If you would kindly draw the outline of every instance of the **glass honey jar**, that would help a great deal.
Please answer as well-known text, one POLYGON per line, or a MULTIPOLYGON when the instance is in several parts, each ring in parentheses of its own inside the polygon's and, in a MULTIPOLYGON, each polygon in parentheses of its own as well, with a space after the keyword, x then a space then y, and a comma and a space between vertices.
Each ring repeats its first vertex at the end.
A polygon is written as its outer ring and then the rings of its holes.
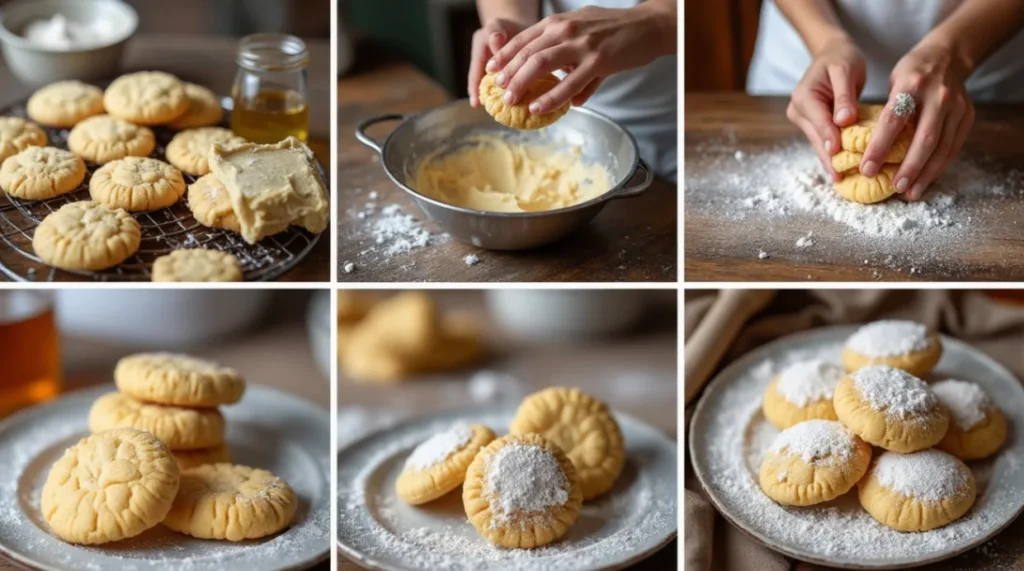
POLYGON ((266 144, 278 142, 292 135, 304 142, 309 138, 309 110, 307 102, 307 71, 309 56, 305 43, 295 36, 275 33, 261 33, 243 37, 240 41, 236 59, 238 70, 232 91, 233 109, 231 116, 231 129, 237 135, 253 142, 266 144))

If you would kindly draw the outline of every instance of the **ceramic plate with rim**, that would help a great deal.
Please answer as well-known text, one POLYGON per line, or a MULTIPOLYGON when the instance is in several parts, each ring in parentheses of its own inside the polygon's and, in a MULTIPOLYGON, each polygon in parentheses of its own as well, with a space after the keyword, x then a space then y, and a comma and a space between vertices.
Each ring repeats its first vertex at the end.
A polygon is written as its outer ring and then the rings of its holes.
POLYGON ((173 531, 160 525, 134 538, 99 546, 75 546, 52 536, 39 508, 40 491, 52 464, 72 445, 88 434, 87 415, 92 404, 100 395, 117 390, 110 384, 72 392, 50 403, 27 409, 0 424, 0 455, 4 465, 0 473, 0 552, 31 567, 49 570, 155 570, 184 569, 200 571, 233 568, 260 571, 303 569, 327 558, 330 552, 330 417, 327 411, 283 392, 249 384, 241 402, 221 408, 226 420, 227 440, 235 463, 266 469, 288 481, 300 500, 295 522, 288 530, 264 539, 235 542, 196 539, 173 531))
POLYGON ((762 493, 757 482, 760 457, 778 431, 765 420, 760 410, 762 394, 774 375, 793 361, 818 357, 839 364, 842 345, 857 327, 838 326, 815 329, 782 338, 753 350, 725 368, 708 385, 693 415, 688 436, 693 468, 713 504, 726 519, 771 548, 796 559, 824 565, 853 569, 908 568, 948 559, 984 543, 1010 524, 1024 508, 1024 388, 1008 370, 964 342, 943 336, 944 355, 927 380, 951 378, 973 381, 982 387, 1009 419, 1008 441, 992 458, 969 463, 978 483, 978 499, 967 515, 949 525, 929 532, 901 533, 875 522, 860 506, 854 491, 823 505, 790 509, 774 503, 762 493))
POLYGON ((459 423, 481 423, 490 426, 500 436, 506 433, 516 407, 499 406, 414 420, 367 436, 338 452, 338 545, 342 553, 367 568, 391 571, 429 570, 470 571, 485 568, 491 571, 511 570, 578 571, 619 569, 636 562, 659 550, 675 537, 677 525, 677 445, 654 428, 628 415, 615 413, 626 443, 626 465, 610 494, 585 504, 575 525, 563 540, 538 549, 504 549, 492 546, 467 521, 461 498, 461 487, 434 502, 414 507, 399 501, 394 491, 395 480, 411 450, 434 434, 459 423))

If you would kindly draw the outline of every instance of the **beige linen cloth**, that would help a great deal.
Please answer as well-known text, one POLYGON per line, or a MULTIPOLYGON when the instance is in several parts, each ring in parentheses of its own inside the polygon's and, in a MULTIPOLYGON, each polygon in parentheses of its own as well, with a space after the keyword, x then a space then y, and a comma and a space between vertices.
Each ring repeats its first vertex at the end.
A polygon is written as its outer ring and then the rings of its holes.
MULTIPOLYGON (((965 341, 1011 370, 1019 379, 1024 379, 1024 304, 996 299, 984 292, 895 290, 775 291, 768 290, 690 291, 685 296, 685 385, 687 426, 701 390, 719 369, 755 347, 788 334, 824 325, 860 323, 885 318, 909 318, 965 341)), ((691 467, 688 450, 686 454, 684 516, 684 558, 686 571, 814 571, 828 568, 792 560, 768 548, 725 521, 707 499, 691 467)), ((1024 571, 1024 517, 1019 518, 989 543, 953 559, 919 568, 928 571, 1024 571)), ((1022 411, 1007 415, 1020 420, 1022 411)))

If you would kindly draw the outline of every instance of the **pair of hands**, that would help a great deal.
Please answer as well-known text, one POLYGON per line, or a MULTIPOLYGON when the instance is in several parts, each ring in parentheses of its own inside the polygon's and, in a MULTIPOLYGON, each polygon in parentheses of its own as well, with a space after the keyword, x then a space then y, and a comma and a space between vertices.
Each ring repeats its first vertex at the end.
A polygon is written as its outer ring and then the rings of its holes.
MULTIPOLYGON (((904 56, 890 74, 891 94, 909 93, 917 104, 917 128, 908 153, 894 179, 896 190, 912 200, 919 199, 927 187, 941 175, 961 149, 975 121, 975 111, 966 91, 965 82, 970 73, 966 65, 956 59, 952 51, 939 46, 920 45, 904 56)), ((832 166, 831 157, 840 151, 840 128, 857 123, 857 102, 866 78, 866 62, 859 49, 849 39, 839 38, 828 43, 818 54, 793 93, 786 116, 805 133, 833 181, 842 179, 832 166)), ((880 171, 885 156, 911 116, 899 117, 893 112, 890 99, 873 133, 860 165, 860 173, 871 178, 880 171)))

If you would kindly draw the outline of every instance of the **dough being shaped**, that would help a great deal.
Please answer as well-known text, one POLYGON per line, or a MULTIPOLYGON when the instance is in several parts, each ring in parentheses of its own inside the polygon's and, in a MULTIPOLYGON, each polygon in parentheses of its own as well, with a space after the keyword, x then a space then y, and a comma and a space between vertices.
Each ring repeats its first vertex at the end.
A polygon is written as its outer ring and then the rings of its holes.
MULTIPOLYGON (((858 109, 858 122, 848 127, 841 128, 841 148, 846 151, 863 154, 866 150, 885 106, 879 105, 860 105, 858 109)), ((897 137, 885 159, 884 163, 900 163, 905 159, 913 138, 915 126, 912 121, 907 123, 903 130, 897 137)))
POLYGON ((245 382, 236 370, 211 362, 180 354, 164 353, 141 353, 122 358, 114 369, 114 380, 119 390, 140 400, 160 404, 193 407, 212 407, 234 403, 240 400, 245 390, 245 382))
POLYGON ((32 120, 46 126, 61 128, 70 128, 86 118, 104 113, 103 92, 97 87, 75 80, 67 80, 50 84, 34 92, 27 104, 27 113, 32 120))
POLYGON ((891 165, 885 164, 875 177, 865 177, 856 170, 847 171, 842 173, 844 179, 834 184, 834 188, 841 196, 853 202, 864 204, 871 204, 883 201, 895 194, 896 190, 893 179, 898 171, 898 165, 891 165))
POLYGON ((220 102, 216 95, 207 88, 191 83, 185 82, 184 87, 188 102, 188 109, 185 114, 167 124, 170 129, 179 130, 212 126, 220 124, 223 118, 223 110, 220 102))
POLYGON ((949 379, 931 385, 932 390, 949 413, 951 420, 948 431, 937 447, 965 461, 986 458, 998 450, 1006 440, 1008 430, 1006 418, 1001 411, 976 383, 949 379))
POLYGON ((177 250, 156 259, 153 264, 152 275, 152 281, 157 282, 238 282, 243 281, 242 269, 236 256, 231 253, 207 249, 197 248, 195 249, 177 250))
POLYGON ((908 454, 884 452, 875 459, 868 473, 858 484, 858 495, 861 505, 877 521, 896 530, 907 532, 926 531, 944 526, 960 518, 972 507, 976 496, 975 480, 970 469, 954 456, 938 450, 931 449, 908 454))
POLYGON ((173 205, 185 193, 185 184, 181 172, 173 166, 156 159, 141 157, 127 157, 109 163, 94 172, 90 180, 89 188, 92 199, 115 208, 122 208, 129 211, 148 211, 173 205))
POLYGON ((837 365, 818 359, 792 363, 772 380, 765 392, 762 405, 763 413, 768 420, 779 429, 785 429, 802 422, 813 419, 838 420, 833 405, 834 389, 844 374, 843 369, 837 365))
POLYGON ((0 117, 0 162, 4 161, 9 157, 19 153, 29 147, 36 146, 45 146, 48 142, 48 138, 45 132, 37 125, 18 117, 0 117))
POLYGON ((66 450, 60 459, 51 467, 41 493, 41 513, 55 535, 67 542, 79 544, 102 544, 136 536, 159 524, 167 514, 178 491, 180 472, 167 446, 150 433, 124 427, 91 435, 66 450))
POLYGON ((918 377, 922 377, 928 374, 938 362, 942 354, 942 345, 938 335, 929 331, 924 325, 912 321, 900 320, 882 320, 867 324, 861 327, 847 340, 842 353, 842 361, 848 373, 870 365, 886 365, 904 370, 918 377))
POLYGON ((152 130, 106 115, 98 115, 86 119, 78 123, 71 131, 68 137, 68 148, 77 155, 88 161, 101 165, 130 156, 147 157, 155 148, 155 138, 152 130))
POLYGON ((111 116, 139 125, 158 125, 171 122, 184 115, 189 110, 189 100, 183 84, 174 75, 157 71, 144 71, 124 75, 115 79, 105 91, 103 100, 105 108, 111 116))
POLYGON ((174 457, 180 469, 184 470, 207 464, 227 463, 231 461, 231 457, 229 449, 225 443, 211 448, 192 450, 176 450, 172 451, 174 457))
POLYGON ((582 491, 574 465, 558 446, 538 434, 510 434, 491 443, 478 454, 469 467, 463 489, 463 502, 467 517, 478 532, 491 542, 505 548, 533 548, 548 544, 564 536, 576 521, 583 501, 582 491))
POLYGON ((240 226, 231 204, 230 198, 227 191, 214 174, 206 174, 188 186, 187 201, 195 219, 201 224, 208 227, 240 232, 240 226))
POLYGON ((133 428, 151 433, 173 450, 188 450, 210 448, 223 443, 225 430, 224 418, 216 408, 195 409, 144 403, 124 394, 114 392, 104 395, 95 401, 89 413, 89 428, 91 432, 96 433, 115 428, 133 428))
MULTIPOLYGON (((863 158, 863 154, 844 150, 842 150, 832 157, 832 164, 834 169, 840 173, 851 171, 859 172, 859 166, 863 158)), ((896 158, 892 149, 885 158, 883 162, 898 167, 903 157, 896 158)))
POLYGON ((86 166, 83 160, 69 151, 53 147, 29 147, 19 153, 5 160, 0 168, 0 186, 6 194, 27 200, 43 200, 53 198, 76 190, 85 178, 86 166))
POLYGON ((807 506, 829 501, 846 493, 860 480, 868 469, 872 454, 872 447, 859 438, 839 422, 828 420, 811 420, 794 425, 781 432, 776 438, 762 461, 759 477, 760 488, 772 499, 782 505, 807 506))
POLYGON ((100 203, 88 201, 80 201, 66 204, 56 211, 46 216, 35 231, 32 241, 34 253, 47 264, 62 269, 96 271, 116 266, 134 255, 141 243, 141 226, 132 216, 122 209, 112 209, 100 203))
POLYGON ((549 388, 528 396, 520 405, 510 427, 510 434, 523 434, 536 433, 555 443, 571 459, 578 473, 583 499, 588 500, 598 497, 610 490, 623 469, 625 458, 624 442, 619 426, 604 403, 575 388, 549 388))
POLYGON ((932 447, 942 440, 949 426, 949 418, 945 409, 926 383, 903 370, 883 365, 873 365, 858 370, 844 377, 835 388, 834 407, 839 420, 859 437, 871 444, 896 452, 908 453, 932 447))
POLYGON ((225 539, 232 541, 261 538, 279 532, 292 524, 297 507, 297 497, 286 481, 265 470, 224 463, 219 463, 191 468, 182 472, 180 489, 163 523, 172 530, 202 539, 225 539))
POLYGON ((403 501, 411 505, 418 505, 440 498, 463 484, 470 464, 484 446, 493 441, 497 437, 491 429, 483 425, 458 425, 436 434, 415 448, 406 461, 404 468, 396 482, 396 494, 403 501))
POLYGON ((185 130, 176 134, 166 148, 166 154, 168 162, 185 173, 195 176, 207 175, 210 171, 208 160, 209 153, 215 143, 229 147, 247 142, 242 138, 237 136, 230 130, 218 127, 206 127, 185 130))
POLYGON ((487 73, 481 81, 479 88, 480 101, 486 110, 495 120, 503 125, 516 129, 533 130, 549 126, 565 115, 569 111, 570 103, 566 102, 560 107, 549 113, 538 115, 533 114, 529 109, 530 103, 557 86, 560 80, 552 73, 540 78, 529 87, 527 91, 517 104, 509 106, 504 101, 505 89, 497 85, 495 73, 487 73))

